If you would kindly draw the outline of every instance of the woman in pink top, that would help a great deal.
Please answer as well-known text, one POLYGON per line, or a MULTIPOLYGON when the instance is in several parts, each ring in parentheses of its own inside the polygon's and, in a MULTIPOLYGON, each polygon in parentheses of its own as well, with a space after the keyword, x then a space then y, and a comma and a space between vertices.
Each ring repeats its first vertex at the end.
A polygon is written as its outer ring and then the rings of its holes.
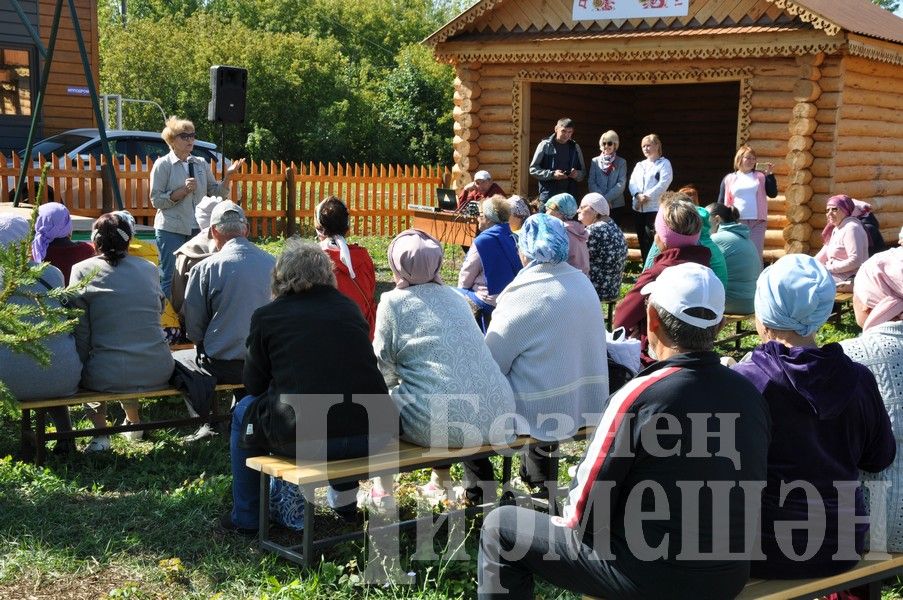
POLYGON ((816 256, 817 260, 823 264, 833 277, 838 291, 845 292, 852 290, 852 280, 861 264, 868 259, 868 235, 859 220, 852 216, 855 206, 852 199, 845 195, 835 195, 828 200, 826 209, 827 223, 822 233, 824 244, 816 256))
POLYGON ((764 247, 765 234, 767 227, 767 198, 777 196, 777 186, 775 177, 772 172, 773 163, 766 163, 764 171, 755 170, 757 155, 749 145, 742 145, 737 151, 734 160, 735 172, 729 174, 724 177, 719 192, 718 203, 736 207, 740 215, 740 222, 748 226, 750 231, 750 237, 761 257, 764 247))

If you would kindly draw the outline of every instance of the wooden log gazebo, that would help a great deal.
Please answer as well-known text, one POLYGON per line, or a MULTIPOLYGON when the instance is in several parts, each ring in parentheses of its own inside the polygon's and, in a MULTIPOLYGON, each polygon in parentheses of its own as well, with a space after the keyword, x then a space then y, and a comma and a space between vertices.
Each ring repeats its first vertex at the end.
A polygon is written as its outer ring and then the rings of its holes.
POLYGON ((820 247, 826 199, 840 192, 871 203, 887 240, 896 240, 903 216, 903 20, 865 0, 521 0, 481 0, 426 39, 438 59, 452 64, 456 71, 454 102, 454 186, 464 185, 478 168, 488 170, 502 187, 514 193, 536 196, 536 184, 528 175, 529 161, 539 140, 550 135, 558 117, 571 116, 577 123, 576 136, 587 159, 598 154, 599 134, 613 128, 621 138, 619 154, 626 158, 630 169, 641 158, 640 140, 646 133, 657 132, 676 173, 672 189, 691 182, 697 184, 703 204, 715 200, 722 176, 733 170, 734 151, 742 142, 752 145, 761 161, 774 162, 780 195, 769 203, 766 257, 775 258, 787 252, 812 252, 820 247), (685 16, 606 19, 604 8, 628 4, 685 6, 685 16), (574 20, 576 6, 597 15, 593 20, 574 20))

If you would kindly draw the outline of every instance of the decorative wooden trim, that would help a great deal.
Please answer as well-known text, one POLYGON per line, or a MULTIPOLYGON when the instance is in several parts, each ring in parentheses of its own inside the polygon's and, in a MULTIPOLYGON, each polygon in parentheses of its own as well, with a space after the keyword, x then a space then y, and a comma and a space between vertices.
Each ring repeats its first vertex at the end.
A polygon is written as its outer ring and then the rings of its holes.
POLYGON ((622 71, 601 73, 585 72, 570 72, 535 70, 522 70, 514 77, 512 89, 512 122, 515 133, 512 137, 511 168, 512 178, 517 184, 518 191, 523 194, 527 188, 527 164, 521 165, 520 157, 530 155, 530 149, 522 148, 527 138, 527 128, 524 122, 524 115, 530 108, 523 105, 524 98, 529 97, 529 90, 524 88, 525 84, 538 82, 607 85, 620 85, 670 83, 706 83, 724 81, 740 81, 740 91, 737 122, 737 147, 749 139, 753 89, 751 83, 753 71, 752 67, 721 68, 634 72, 622 71))
POLYGON ((838 25, 823 18, 797 3, 790 0, 766 0, 785 11, 789 14, 800 18, 803 22, 810 23, 816 28, 824 31, 828 36, 835 36, 842 30, 838 25))
POLYGON ((897 65, 903 65, 903 53, 884 48, 877 47, 873 45, 853 40, 849 40, 847 45, 849 54, 855 56, 861 57, 876 61, 897 65))
POLYGON ((481 0, 480 2, 464 12, 424 40, 425 44, 434 48, 437 44, 445 41, 451 36, 460 31, 497 5, 503 2, 503 0, 481 0))
POLYGON ((775 45, 756 44, 743 46, 727 43, 705 47, 668 48, 656 47, 641 49, 624 49, 620 46, 596 51, 552 51, 542 49, 543 45, 537 45, 537 49, 520 51, 504 50, 476 50, 459 53, 451 51, 435 53, 437 60, 453 64, 464 62, 495 63, 558 63, 627 61, 719 59, 777 57, 809 55, 818 53, 833 54, 838 52, 843 45, 842 41, 827 41, 820 43, 795 43, 775 45))

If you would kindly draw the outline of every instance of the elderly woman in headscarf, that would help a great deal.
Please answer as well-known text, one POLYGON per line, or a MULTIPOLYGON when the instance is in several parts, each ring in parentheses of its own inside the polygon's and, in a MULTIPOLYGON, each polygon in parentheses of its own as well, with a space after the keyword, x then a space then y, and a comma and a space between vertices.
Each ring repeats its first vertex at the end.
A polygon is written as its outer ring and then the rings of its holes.
POLYGON ((457 290, 466 297, 476 318, 484 331, 495 307, 497 295, 507 286, 521 268, 517 253, 515 238, 508 223, 509 213, 508 200, 503 196, 498 195, 481 202, 478 220, 479 234, 465 256, 459 274, 457 290))
POLYGON ((531 447, 521 465, 521 477, 524 482, 536 486, 557 477, 557 459, 548 455, 557 449, 556 442, 571 435, 583 426, 596 424, 592 416, 599 414, 608 395, 608 377, 604 320, 595 289, 584 274, 567 263, 568 237, 561 221, 547 214, 535 214, 527 219, 519 239, 519 251, 524 267, 499 297, 493 320, 486 334, 486 340, 493 357, 514 391, 518 420, 515 433, 533 436, 550 444, 539 448, 531 447))
MULTIPOLYGON (((687 199, 694 204, 702 222, 698 244, 709 249, 711 256, 708 265, 726 288, 729 282, 727 262, 721 248, 711 237, 711 214, 706 207, 698 206, 698 196, 692 196, 688 193, 683 191, 676 192, 666 192, 661 199, 663 204, 675 198, 687 199)), ((644 271, 653 265, 655 258, 660 254, 660 249, 657 244, 653 242, 643 266, 644 271)))
MULTIPOLYGON (((898 247, 876 254, 861 266, 854 279, 853 296, 853 308, 857 322, 863 329, 862 336, 840 342, 847 356, 869 369, 876 378, 878 389, 889 415, 903 415, 903 388, 899 384, 899 374, 903 372, 903 248, 898 247)), ((891 422, 897 442, 897 455, 891 466, 877 475, 862 473, 863 481, 890 481, 891 485, 886 494, 887 528, 884 538, 887 542, 886 552, 903 552, 903 446, 903 419, 896 418, 891 422)), ((870 524, 873 531, 882 529, 884 524, 874 522, 870 524)))
POLYGON ((552 216, 562 221, 568 236, 568 263, 588 275, 590 267, 590 263, 587 243, 589 235, 583 223, 574 219, 578 210, 576 199, 569 193, 562 193, 550 197, 546 203, 546 212, 552 216))
POLYGON ((581 223, 586 226, 589 236, 587 242, 590 268, 589 277, 596 291, 600 301, 614 301, 620 297, 620 288, 628 253, 627 243, 624 234, 615 222, 610 217, 610 204, 602 194, 593 192, 583 197, 577 214, 581 223))
MULTIPOLYGON (((514 401, 510 386, 494 361, 464 298, 453 289, 443 284, 439 272, 444 257, 440 242, 421 231, 409 229, 396 236, 388 248, 388 262, 396 284, 395 289, 382 295, 377 311, 374 349, 389 392, 399 408, 405 439, 420 446, 454 448, 506 442, 504 417, 514 412, 514 401), (459 424, 450 429, 448 423, 459 424)), ((423 490, 429 495, 447 492, 451 485, 447 467, 434 470, 432 480, 423 490)), ((486 458, 483 465, 491 474, 491 466, 486 458)), ((373 493, 382 493, 379 484, 373 493)))
POLYGON ((38 210, 38 216, 35 222, 35 234, 32 244, 32 259, 36 262, 48 262, 60 270, 63 274, 65 285, 68 285, 72 266, 95 255, 94 247, 90 243, 84 242, 75 242, 71 238, 73 228, 70 214, 65 205, 54 202, 50 202, 40 206, 38 210))
POLYGON ((615 309, 613 328, 624 327, 630 336, 641 340, 642 360, 647 365, 655 361, 655 357, 647 353, 648 346, 646 338, 646 296, 642 295, 641 291, 645 285, 655 280, 665 268, 686 262, 693 262, 709 267, 711 252, 707 247, 698 244, 702 227, 702 220, 695 205, 684 195, 672 194, 663 201, 655 220, 655 244, 662 252, 656 257, 651 267, 640 274, 635 284, 618 304, 615 309))
POLYGON ((811 256, 791 253, 764 270, 758 279, 755 300, 756 326, 762 342, 747 359, 733 367, 761 392, 770 409, 772 428, 768 457, 767 484, 762 496, 761 538, 765 560, 752 562, 751 576, 772 579, 825 577, 848 570, 857 564, 868 525, 861 520, 867 513, 859 479, 860 470, 878 472, 890 465, 895 456, 895 443, 889 419, 873 376, 867 368, 849 359, 837 342, 818 347, 814 336, 831 314, 835 293, 834 280, 824 267, 811 256), (817 518, 824 527, 813 540, 805 527, 791 531, 793 549, 817 547, 804 558, 787 555, 788 542, 779 538, 780 522, 803 522, 817 518), (850 523, 855 521, 855 549, 848 536, 840 535, 838 523, 850 523), (840 498, 838 488, 855 489, 855 500, 840 498), (805 482, 786 490, 786 482, 805 482))
MULTIPOLYGON (((61 397, 72 395, 77 392, 82 366, 76 351, 75 338, 70 334, 63 333, 42 341, 50 353, 50 363, 46 368, 27 355, 14 352, 7 346, 0 344, 0 377, 14 397, 20 401, 61 397)), ((46 292, 64 285, 64 276, 58 268, 48 265, 37 282, 19 288, 9 298, 9 303, 24 306, 36 302, 31 295, 37 294, 43 296, 42 302, 49 307, 59 308, 59 301, 46 297, 46 292)), ((30 224, 25 218, 8 214, 0 214, 0 247, 9 249, 28 240, 30 224)), ((67 407, 56 407, 48 411, 58 431, 70 431, 72 427, 67 407)), ((57 442, 55 452, 62 453, 75 448, 72 439, 57 442)))
POLYGON ((872 211, 870 204, 853 198, 854 208, 852 216, 858 219, 866 232, 868 240, 869 248, 868 246, 869 257, 885 250, 887 247, 880 230, 880 225, 876 217, 872 211))
MULTIPOLYGON (((75 330, 77 349, 84 364, 81 385, 86 389, 104 392, 123 393, 157 390, 167 387, 174 365, 172 356, 163 336, 160 320, 164 305, 157 268, 149 261, 127 254, 133 233, 128 221, 120 215, 109 213, 97 218, 91 235, 98 255, 72 267, 72 282, 88 279, 90 283, 73 297, 73 306, 85 310, 75 330)), ((97 427, 106 427, 106 404, 89 405, 89 416, 97 427)), ((122 405, 126 415, 125 424, 139 423, 140 419, 138 401, 124 401, 122 405)), ((92 452, 110 450, 110 436, 94 436, 85 451, 92 452)), ((140 439, 142 431, 124 433, 128 439, 140 439)))
POLYGON ((371 257, 366 249, 356 244, 348 244, 345 238, 350 230, 348 209, 343 201, 333 195, 320 202, 315 211, 315 225, 320 246, 329 256, 334 265, 338 290, 356 303, 369 326, 370 339, 373 340, 376 314, 375 290, 376 282, 375 268, 371 257))
POLYGON ((531 214, 530 209, 526 201, 518 195, 514 195, 509 198, 509 210, 510 212, 508 221, 512 232, 516 237, 522 227, 524 222, 531 214))
POLYGON ((824 244, 815 257, 830 272, 839 291, 850 291, 852 287, 852 280, 861 264, 868 258, 868 235, 859 220, 853 216, 855 205, 852 199, 845 195, 836 195, 829 198, 826 208, 827 223, 821 234, 824 244))

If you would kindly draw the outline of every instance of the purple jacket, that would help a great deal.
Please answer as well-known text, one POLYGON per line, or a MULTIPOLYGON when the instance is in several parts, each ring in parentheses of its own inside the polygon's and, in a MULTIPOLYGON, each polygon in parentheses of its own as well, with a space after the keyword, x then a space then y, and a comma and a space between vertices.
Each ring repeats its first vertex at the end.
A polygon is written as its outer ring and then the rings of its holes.
MULTIPOLYGON (((868 525, 857 523, 853 540, 853 517, 867 513, 861 488, 855 491, 855 502, 839 502, 834 482, 852 482, 858 485, 860 469, 876 473, 889 466, 895 457, 896 447, 889 419, 873 376, 867 368, 847 357, 839 344, 831 343, 820 348, 788 347, 773 341, 755 348, 751 359, 734 366, 735 370, 750 380, 766 399, 772 418, 772 437, 768 453, 768 482, 763 494, 761 526, 763 552, 768 560, 752 562, 752 577, 789 579, 830 576, 847 570, 858 562, 868 525), (794 560, 778 547, 776 524, 779 532, 791 521, 807 521, 810 505, 824 506, 825 518, 824 539, 815 554, 806 560, 794 560), (798 486, 792 487, 780 506, 780 485, 797 480, 809 482, 819 494, 807 496, 798 486), (849 555, 855 549, 856 557, 832 559, 839 549, 849 555)), ((793 551, 799 556, 806 552, 808 530, 797 526, 792 532, 793 551)))

